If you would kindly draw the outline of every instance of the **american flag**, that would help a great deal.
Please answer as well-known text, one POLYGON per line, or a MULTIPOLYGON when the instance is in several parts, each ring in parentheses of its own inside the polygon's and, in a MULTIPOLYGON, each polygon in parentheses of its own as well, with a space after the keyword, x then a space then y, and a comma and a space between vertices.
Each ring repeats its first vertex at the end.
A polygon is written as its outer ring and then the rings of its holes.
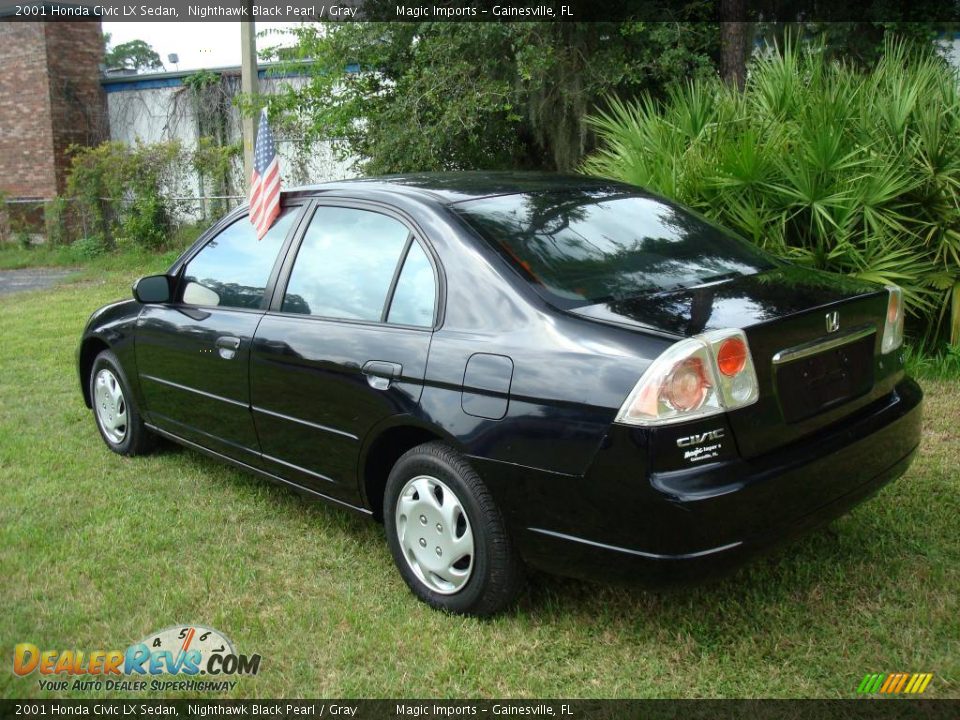
POLYGON ((254 152, 254 167, 251 181, 249 218, 256 230, 258 240, 264 236, 280 212, 280 177, 275 140, 268 124, 266 109, 261 114, 254 152))

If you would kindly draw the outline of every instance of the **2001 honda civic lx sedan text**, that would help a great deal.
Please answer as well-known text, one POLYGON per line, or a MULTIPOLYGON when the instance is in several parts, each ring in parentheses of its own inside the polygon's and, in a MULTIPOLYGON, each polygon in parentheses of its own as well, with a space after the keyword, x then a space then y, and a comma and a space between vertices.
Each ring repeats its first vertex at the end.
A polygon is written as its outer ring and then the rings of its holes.
POLYGON ((901 291, 784 264, 675 204, 628 185, 581 177, 508 174, 439 174, 343 182, 285 191, 279 218, 260 242, 243 207, 231 213, 200 238, 164 275, 141 278, 132 299, 108 305, 91 316, 77 356, 83 393, 106 445, 119 454, 142 454, 160 435, 382 521, 398 569, 415 594, 436 608, 481 615, 497 612, 519 592, 524 564, 565 575, 654 581, 697 576, 841 514, 905 471, 919 445, 922 392, 903 372, 901 291))

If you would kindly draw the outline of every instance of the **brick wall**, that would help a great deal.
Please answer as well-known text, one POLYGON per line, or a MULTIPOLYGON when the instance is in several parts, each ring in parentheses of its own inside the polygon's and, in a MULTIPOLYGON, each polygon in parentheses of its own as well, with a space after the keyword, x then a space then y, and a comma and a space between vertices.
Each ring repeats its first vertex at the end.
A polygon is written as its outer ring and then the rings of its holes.
POLYGON ((48 23, 0 22, 0 191, 11 197, 49 198, 63 190, 68 162, 64 154, 69 144, 95 144, 107 137, 105 98, 100 82, 99 66, 103 55, 102 29, 100 22, 52 22, 48 23))
POLYGON ((50 117, 50 97, 47 74, 46 35, 43 23, 0 22, 0 191, 12 196, 48 197, 55 192, 56 184, 53 159, 53 138, 50 117))
POLYGON ((53 133, 54 166, 58 191, 63 191, 68 163, 65 153, 70 144, 95 145, 110 137, 106 122, 106 99, 100 80, 100 66, 104 56, 101 22, 55 22, 45 24, 47 44, 47 59, 51 104, 51 122, 53 133))

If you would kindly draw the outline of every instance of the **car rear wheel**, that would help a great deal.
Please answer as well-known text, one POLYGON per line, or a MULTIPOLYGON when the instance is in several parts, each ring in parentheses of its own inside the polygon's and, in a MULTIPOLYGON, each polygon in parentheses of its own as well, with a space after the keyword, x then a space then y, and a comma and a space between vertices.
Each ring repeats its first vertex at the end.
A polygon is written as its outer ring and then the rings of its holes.
POLYGON ((522 565, 508 535, 501 515, 484 483, 461 455, 443 443, 432 442, 411 449, 397 461, 388 478, 384 500, 384 518, 389 546, 400 573, 417 597, 433 607, 455 613, 483 616, 495 614, 513 602, 522 586, 522 565))
POLYGON ((128 382, 114 354, 108 350, 104 350, 95 358, 90 375, 90 396, 97 427, 106 445, 116 453, 129 456, 143 454, 152 450, 156 446, 157 436, 150 432, 144 425, 128 382))

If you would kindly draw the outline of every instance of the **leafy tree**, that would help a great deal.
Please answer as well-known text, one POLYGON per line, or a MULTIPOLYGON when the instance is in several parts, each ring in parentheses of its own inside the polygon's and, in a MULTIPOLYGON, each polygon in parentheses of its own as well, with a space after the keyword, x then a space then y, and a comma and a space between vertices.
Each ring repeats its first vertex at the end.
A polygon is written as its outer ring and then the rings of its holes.
POLYGON ((760 23, 755 24, 756 34, 766 45, 774 45, 782 50, 786 45, 805 41, 821 48, 828 58, 845 62, 862 72, 870 72, 882 59, 889 42, 906 42, 913 47, 927 49, 934 47, 934 43, 943 33, 955 30, 957 26, 951 23, 891 21, 871 21, 760 23))
POLYGON ((721 23, 721 74, 725 81, 743 90, 748 61, 756 40, 781 49, 789 42, 807 41, 816 44, 832 59, 842 59, 864 72, 872 70, 882 58, 887 43, 906 41, 917 46, 928 46, 939 37, 958 30, 956 5, 938 0, 913 0, 909 3, 898 3, 887 0, 847 0, 843 2, 827 3, 805 0, 714 0, 721 23))
POLYGON ((649 188, 686 203, 770 251, 811 267, 904 288, 914 332, 932 343, 941 337, 960 344, 960 91, 955 70, 935 53, 888 40, 880 61, 867 73, 850 63, 833 61, 823 45, 785 46, 780 53, 770 53, 753 61, 743 92, 734 92, 718 79, 674 86, 665 101, 612 102, 610 110, 591 119, 602 141, 581 169, 590 174, 615 178, 649 188))
MULTIPOLYGON (((162 70, 164 66, 157 52, 145 41, 138 39, 119 44, 106 50, 104 60, 105 66, 109 69, 121 68, 138 72, 149 70, 162 70)), ((105 34, 105 44, 110 45, 110 34, 105 34)))
POLYGON ((700 18, 702 6, 692 2, 677 22, 561 23, 320 23, 296 29, 296 47, 272 50, 267 56, 286 61, 285 70, 296 68, 310 77, 305 84, 290 84, 269 102, 271 117, 308 140, 332 139, 341 156, 356 158, 358 169, 370 173, 479 168, 525 168, 572 169, 593 145, 592 131, 582 120, 605 96, 632 98, 644 93, 659 95, 676 79, 713 75, 719 46, 717 24, 680 22, 700 18))

